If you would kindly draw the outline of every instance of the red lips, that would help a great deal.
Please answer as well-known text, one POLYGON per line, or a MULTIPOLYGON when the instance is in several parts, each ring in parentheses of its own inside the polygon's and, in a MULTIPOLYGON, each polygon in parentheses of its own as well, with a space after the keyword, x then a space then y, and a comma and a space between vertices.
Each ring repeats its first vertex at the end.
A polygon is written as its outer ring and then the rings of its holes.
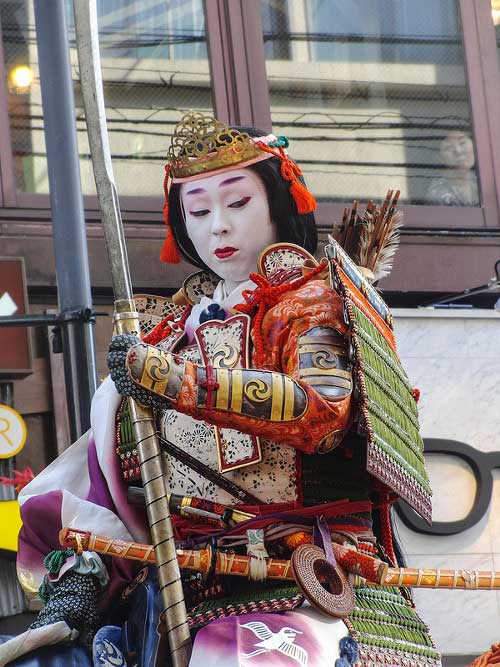
POLYGON ((220 259, 224 259, 229 257, 233 255, 239 249, 227 246, 226 247, 218 248, 214 251, 214 254, 220 259))

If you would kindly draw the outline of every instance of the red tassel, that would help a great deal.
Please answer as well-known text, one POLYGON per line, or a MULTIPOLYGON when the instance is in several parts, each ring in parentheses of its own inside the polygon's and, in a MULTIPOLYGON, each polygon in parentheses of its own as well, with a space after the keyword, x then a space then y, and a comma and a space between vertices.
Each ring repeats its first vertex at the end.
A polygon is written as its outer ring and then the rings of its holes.
POLYGON ((160 260, 165 263, 174 264, 180 263, 180 258, 178 250, 169 220, 169 189, 170 165, 166 164, 165 169, 164 187, 165 201, 163 208, 163 215, 166 227, 166 236, 160 255, 160 260))
POLYGON ((180 263, 180 257, 170 225, 168 225, 167 230, 167 235, 164 242, 160 255, 160 260, 165 263, 174 264, 180 263))
POLYGON ((298 179, 294 179, 291 183, 290 187, 290 191, 296 205, 298 214, 304 214, 313 212, 316 208, 317 205, 314 197, 310 192, 298 179))
POLYGON ((317 208, 317 203, 314 197, 304 184, 297 179, 302 173, 300 167, 287 156, 282 148, 276 149, 267 145, 263 142, 259 142, 257 145, 266 152, 270 153, 282 161, 281 168, 281 173, 284 179, 290 182, 290 193, 296 205, 298 214, 305 214, 313 212, 317 208))

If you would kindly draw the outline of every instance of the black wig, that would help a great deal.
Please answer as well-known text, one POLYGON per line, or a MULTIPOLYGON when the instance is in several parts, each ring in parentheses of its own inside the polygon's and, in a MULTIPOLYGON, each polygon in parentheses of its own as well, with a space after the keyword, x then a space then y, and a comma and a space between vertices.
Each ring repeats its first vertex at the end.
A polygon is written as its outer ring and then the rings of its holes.
MULTIPOLYGON (((277 237, 279 242, 286 242, 296 244, 314 255, 317 245, 317 231, 313 213, 298 214, 295 203, 290 193, 289 184, 281 175, 281 162, 278 158, 272 157, 247 167, 259 176, 265 187, 272 221, 277 225, 277 237)), ((173 234, 179 251, 186 260, 200 268, 210 271, 198 255, 187 233, 180 197, 181 184, 174 184, 170 187, 169 197, 169 219, 173 234)), ((234 126, 231 128, 244 132, 253 137, 263 136, 267 133, 254 128, 234 126)))

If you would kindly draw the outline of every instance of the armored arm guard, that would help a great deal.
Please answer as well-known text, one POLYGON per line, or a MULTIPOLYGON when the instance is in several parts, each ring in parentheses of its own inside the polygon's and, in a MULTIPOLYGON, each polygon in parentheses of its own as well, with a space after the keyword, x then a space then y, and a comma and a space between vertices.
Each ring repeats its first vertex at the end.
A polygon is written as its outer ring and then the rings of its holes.
POLYGON ((196 388, 195 407, 199 409, 213 409, 273 422, 287 422, 301 416, 306 409, 307 399, 304 390, 290 378, 277 372, 254 369, 215 368, 211 366, 202 366, 184 361, 179 357, 152 346, 141 344, 132 347, 126 361, 133 380, 139 385, 168 400, 179 409, 183 400, 189 400, 186 396, 186 381, 189 377, 196 388))
POLYGON ((327 451, 340 442, 351 421, 350 401, 352 382, 345 333, 340 329, 346 326, 338 319, 342 317, 341 303, 334 291, 318 281, 285 296, 282 302, 269 310, 264 319, 263 328, 266 351, 262 369, 234 368, 229 362, 225 367, 193 364, 175 355, 144 344, 135 345, 128 353, 127 367, 134 383, 168 400, 175 409, 218 426, 278 441, 308 452, 327 451), (274 338, 279 331, 279 341, 274 338))

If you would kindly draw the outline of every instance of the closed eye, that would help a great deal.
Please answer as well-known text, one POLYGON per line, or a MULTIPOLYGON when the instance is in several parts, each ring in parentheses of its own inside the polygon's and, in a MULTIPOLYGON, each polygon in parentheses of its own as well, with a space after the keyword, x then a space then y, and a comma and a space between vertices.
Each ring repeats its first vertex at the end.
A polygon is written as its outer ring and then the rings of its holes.
POLYGON ((227 207, 232 208, 236 208, 236 209, 244 207, 250 200, 251 198, 250 196, 246 196, 239 200, 232 203, 227 207))
POLYGON ((194 211, 190 211, 190 215, 191 215, 195 217, 203 217, 207 215, 210 211, 207 209, 199 209, 201 210, 194 211))

